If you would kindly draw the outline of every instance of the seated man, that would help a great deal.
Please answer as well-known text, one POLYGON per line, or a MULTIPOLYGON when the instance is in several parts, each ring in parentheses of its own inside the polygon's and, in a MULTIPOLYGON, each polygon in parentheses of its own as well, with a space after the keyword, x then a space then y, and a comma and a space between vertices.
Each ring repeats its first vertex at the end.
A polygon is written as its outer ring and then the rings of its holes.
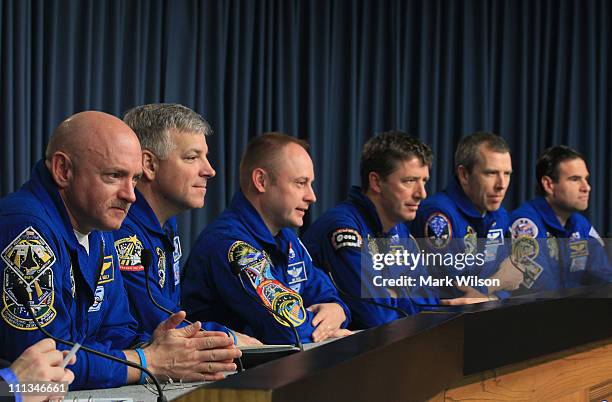
MULTIPOLYGON (((428 302, 415 297, 428 294, 418 292, 425 289, 419 285, 396 288, 377 288, 377 279, 368 274, 377 272, 372 259, 377 254, 406 250, 413 254, 419 253, 418 246, 410 234, 405 221, 413 220, 420 202, 426 197, 425 183, 428 179, 433 154, 429 147, 418 140, 400 132, 386 132, 373 137, 364 146, 361 156, 360 171, 362 187, 352 186, 347 200, 327 212, 311 225, 304 236, 304 241, 316 264, 320 266, 326 266, 331 270, 339 288, 348 294, 343 299, 349 305, 352 315, 352 327, 357 328, 367 328, 383 324, 403 316, 401 312, 359 300, 359 298, 375 298, 376 302, 400 309, 410 315, 422 310, 419 304, 428 302), (382 238, 389 243, 385 251, 380 248, 382 238)), ((414 270, 407 269, 401 271, 416 280, 429 275, 420 263, 414 270)), ((388 272, 380 272, 379 277, 395 276, 388 272)), ((435 297, 427 303, 438 303, 435 297)), ((388 271, 398 268, 391 266, 388 271)))
POLYGON ((201 233, 193 248, 186 265, 182 287, 182 302, 189 316, 195 319, 212 319, 256 337, 266 343, 294 343, 294 335, 289 325, 268 311, 264 305, 290 321, 296 328, 303 342, 318 341, 351 333, 343 328, 349 323, 349 311, 324 273, 314 265, 306 249, 291 228, 303 226, 303 218, 309 206, 316 198, 311 186, 314 177, 313 166, 305 142, 280 133, 269 133, 253 139, 249 144, 240 164, 240 190, 234 197, 229 207, 201 233), (244 280, 245 290, 240 283, 244 280))
MULTIPOLYGON (((61 352, 56 350, 56 345, 54 340, 47 338, 39 341, 28 348, 9 366, 0 361, 0 402, 6 402, 20 399, 29 402, 36 402, 46 400, 53 400, 62 396, 68 389, 62 386, 72 383, 74 379, 74 373, 70 370, 62 367, 63 361, 68 351, 61 352), (39 383, 42 382, 51 382, 57 384, 58 395, 36 395, 25 393, 15 392, 18 388, 17 384, 39 383)), ((74 355, 67 364, 74 364, 77 359, 74 355)))
MULTIPOLYGON (((176 313, 158 326, 151 338, 135 331, 136 323, 130 313, 111 233, 99 231, 118 229, 135 199, 134 186, 142 173, 141 150, 138 139, 131 129, 117 118, 100 112, 81 112, 61 123, 51 138, 46 151, 46 158, 38 162, 29 181, 19 190, 0 201, 0 242, 3 282, 2 297, 4 306, 0 323, 0 355, 11 360, 43 337, 18 296, 20 288, 28 292, 29 301, 40 324, 57 337, 77 342, 94 349, 147 366, 154 374, 190 380, 223 378, 220 372, 235 369, 232 359, 240 355, 226 334, 217 332, 205 333, 199 331, 200 323, 179 329, 175 329, 185 316, 184 312, 176 313)), ((145 380, 140 371, 81 350, 72 369, 75 375, 74 388, 97 388, 118 386, 145 380)))
MULTIPOLYGON (((215 175, 215 171, 207 159, 208 148, 205 136, 213 133, 208 123, 201 116, 185 106, 174 104, 150 104, 130 109, 123 119, 137 135, 142 148, 143 175, 136 187, 136 201, 130 209, 120 229, 114 232, 115 246, 119 259, 120 269, 128 294, 131 310, 139 325, 139 330, 152 334, 158 324, 167 318, 168 314, 155 306, 149 298, 146 288, 144 270, 142 263, 142 249, 151 251, 152 261, 149 270, 149 284, 154 300, 167 309, 175 312, 180 310, 180 268, 181 246, 176 223, 176 214, 194 208, 201 208, 204 204, 207 181, 215 175)), ((236 338, 238 344, 261 344, 256 340, 213 322, 204 322, 203 327, 207 330, 225 332, 236 338)))
POLYGON ((444 297, 456 298, 456 303, 485 301, 500 296, 504 297, 508 294, 502 291, 516 288, 521 279, 521 273, 509 262, 504 236, 508 226, 508 214, 501 204, 509 185, 512 168, 511 158, 508 145, 501 136, 490 133, 478 132, 462 138, 455 153, 455 177, 446 189, 432 196, 422 203, 411 226, 412 232, 419 240, 423 249, 428 252, 449 253, 465 259, 467 255, 480 256, 477 263, 469 267, 457 264, 452 267, 446 267, 438 272, 455 277, 463 276, 469 279, 477 279, 491 278, 496 280, 497 285, 488 286, 448 287, 445 291, 444 297))
POLYGON ((577 287, 590 284, 612 282, 612 273, 603 242, 596 230, 584 216, 578 213, 587 209, 591 187, 589 183, 589 172, 583 156, 576 151, 566 146, 556 146, 545 150, 536 163, 536 175, 540 197, 526 202, 511 214, 510 232, 512 239, 512 258, 523 273, 524 277, 520 287, 515 294, 544 290, 554 290, 577 287))

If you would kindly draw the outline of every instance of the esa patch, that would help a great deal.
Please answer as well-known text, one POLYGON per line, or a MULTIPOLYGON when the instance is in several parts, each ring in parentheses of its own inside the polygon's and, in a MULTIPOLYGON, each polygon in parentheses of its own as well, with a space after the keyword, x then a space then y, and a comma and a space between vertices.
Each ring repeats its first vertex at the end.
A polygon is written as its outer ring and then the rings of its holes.
POLYGON ((3 277, 3 291, 2 296, 3 306, 1 314, 3 319, 12 327, 23 330, 33 330, 37 328, 26 309, 17 299, 15 289, 24 285, 28 294, 29 303, 42 327, 52 322, 57 315, 54 305, 54 274, 51 267, 57 261, 53 251, 45 240, 31 225, 18 235, 3 251, 1 256, 6 266, 3 277))
POLYGON ((343 228, 335 230, 331 235, 330 238, 332 246, 334 250, 338 250, 344 247, 361 248, 363 241, 361 236, 357 230, 349 228, 343 228))
POLYGON ((141 242, 136 235, 126 237, 118 240, 114 243, 119 259, 120 270, 126 272, 133 272, 144 271, 141 258, 143 247, 141 242))
POLYGON ((161 247, 156 247, 156 253, 158 258, 157 263, 157 270, 159 279, 158 282, 160 287, 163 288, 165 284, 166 278, 166 258, 165 251, 160 248, 161 247))
POLYGON ((517 238, 521 236, 528 236, 536 238, 539 232, 537 225, 531 220, 523 217, 516 220, 511 226, 510 230, 512 238, 517 238))
POLYGON ((425 224, 425 232, 424 230, 425 239, 435 248, 441 249, 447 246, 450 242, 452 238, 452 226, 448 217, 442 213, 436 212, 429 216, 425 224))

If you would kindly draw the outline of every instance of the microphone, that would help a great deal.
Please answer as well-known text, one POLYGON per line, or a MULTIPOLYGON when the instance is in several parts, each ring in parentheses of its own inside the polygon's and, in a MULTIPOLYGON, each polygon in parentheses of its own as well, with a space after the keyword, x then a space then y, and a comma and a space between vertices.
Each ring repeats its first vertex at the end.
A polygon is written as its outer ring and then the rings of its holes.
POLYGON ((300 351, 304 351, 303 345, 295 327, 292 322, 266 305, 259 299, 249 293, 243 281, 241 274, 244 270, 246 268, 241 266, 234 261, 230 263, 232 272, 237 276, 240 282, 241 286, 243 290, 247 295, 249 297, 257 303, 261 305, 276 317, 277 317, 290 326, 294 335, 296 343, 300 351))
MULTIPOLYGON (((152 293, 150 285, 149 271, 152 260, 152 252, 148 249, 143 249, 141 252, 141 262, 144 268, 145 280, 145 284, 148 296, 154 306, 170 315, 175 314, 171 310, 166 308, 158 303, 155 299, 152 293)), ((241 372, 245 370, 244 369, 241 358, 240 357, 236 359, 237 361, 237 372, 241 372)), ((189 320, 183 318, 183 322, 189 325, 194 324, 189 320)), ((202 327, 200 330, 205 331, 202 327)))
MULTIPOLYGON (((73 342, 64 340, 56 337, 51 334, 41 326, 36 317, 29 302, 29 297, 25 283, 21 282, 22 286, 16 286, 13 290, 20 304, 24 306, 33 320, 37 328, 46 336, 52 339, 57 343, 63 344, 72 347, 76 344, 73 342)), ((80 350, 108 359, 112 361, 130 366, 146 373, 156 386, 158 392, 157 401, 160 402, 167 402, 167 400, 158 381, 155 377, 149 370, 138 364, 130 361, 126 359, 122 359, 81 345, 80 350)))
POLYGON ((323 265, 322 263, 321 266, 328 276, 331 281, 333 285, 338 291, 341 294, 347 298, 357 301, 366 303, 387 309, 392 310, 399 314, 405 318, 410 316, 401 308, 392 306, 369 299, 365 298, 360 298, 345 291, 337 285, 332 274, 331 267, 328 261, 323 261, 323 265))

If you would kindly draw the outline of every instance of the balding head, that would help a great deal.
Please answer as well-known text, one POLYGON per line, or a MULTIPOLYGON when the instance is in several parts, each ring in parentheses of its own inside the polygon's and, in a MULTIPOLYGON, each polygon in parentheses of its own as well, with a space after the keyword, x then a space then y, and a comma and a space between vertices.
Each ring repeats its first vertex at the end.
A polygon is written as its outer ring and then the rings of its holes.
POLYGON ((134 186, 141 173, 141 149, 137 136, 123 121, 109 114, 93 111, 88 111, 75 114, 61 123, 52 135, 46 151, 46 164, 65 204, 74 229, 86 234, 94 229, 107 230, 118 229, 131 203, 135 202, 134 186))

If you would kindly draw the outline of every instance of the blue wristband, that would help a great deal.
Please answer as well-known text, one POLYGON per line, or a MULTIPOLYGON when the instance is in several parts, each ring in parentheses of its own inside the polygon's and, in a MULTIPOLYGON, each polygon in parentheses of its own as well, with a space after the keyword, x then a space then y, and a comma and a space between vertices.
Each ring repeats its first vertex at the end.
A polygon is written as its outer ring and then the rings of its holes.
MULTIPOLYGON (((5 368, 0 370, 0 377, 4 379, 7 383, 13 385, 16 391, 18 388, 19 383, 17 378, 13 372, 10 368, 5 368)), ((20 392, 15 392, 13 393, 15 400, 15 402, 22 402, 22 396, 20 392)))
MULTIPOLYGON (((145 368, 147 368, 147 363, 146 358, 144 352, 141 348, 136 348, 135 350, 139 356, 140 360, 140 364, 145 368)), ((141 371, 140 381, 140 385, 145 383, 145 379, 147 374, 143 371, 141 371)))

